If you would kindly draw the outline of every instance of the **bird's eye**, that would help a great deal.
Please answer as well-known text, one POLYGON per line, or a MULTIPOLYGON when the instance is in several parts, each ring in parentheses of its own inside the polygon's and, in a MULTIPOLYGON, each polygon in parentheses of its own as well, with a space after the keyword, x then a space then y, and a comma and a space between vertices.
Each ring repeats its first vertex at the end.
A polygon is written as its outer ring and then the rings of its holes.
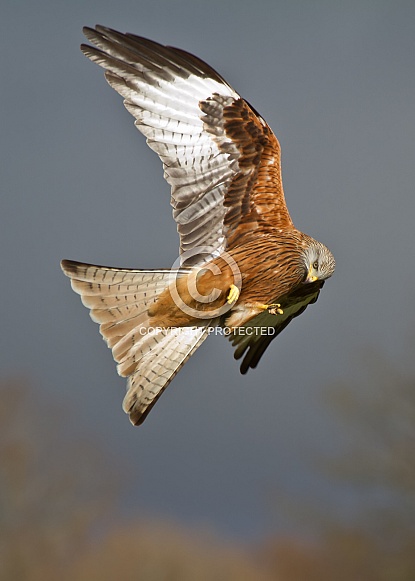
POLYGON ((313 266, 313 270, 314 268, 317 272, 319 265, 318 261, 315 261, 312 266, 313 266))

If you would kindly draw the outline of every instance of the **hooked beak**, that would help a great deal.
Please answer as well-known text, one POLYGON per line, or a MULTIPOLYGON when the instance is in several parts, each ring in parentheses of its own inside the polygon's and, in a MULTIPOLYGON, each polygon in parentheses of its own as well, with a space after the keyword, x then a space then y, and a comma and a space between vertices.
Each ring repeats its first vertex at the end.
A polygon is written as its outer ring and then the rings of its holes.
POLYGON ((314 282, 319 279, 318 278, 317 276, 313 275, 312 274, 313 267, 311 265, 310 267, 307 276, 307 277, 304 282, 306 283, 310 283, 314 282))

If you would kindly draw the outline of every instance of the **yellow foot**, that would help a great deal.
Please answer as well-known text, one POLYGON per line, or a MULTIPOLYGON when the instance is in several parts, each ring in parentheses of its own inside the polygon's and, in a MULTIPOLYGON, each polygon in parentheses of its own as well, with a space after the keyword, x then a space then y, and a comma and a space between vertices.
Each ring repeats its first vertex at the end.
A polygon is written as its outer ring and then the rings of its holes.
POLYGON ((233 283, 230 288, 229 293, 227 297, 227 303, 230 304, 236 302, 239 297, 240 293, 239 289, 233 283))
POLYGON ((270 305, 263 304, 265 305, 260 305, 261 308, 265 310, 268 310, 269 313, 275 315, 281 315, 283 314, 283 310, 280 308, 280 304, 268 304, 270 305))

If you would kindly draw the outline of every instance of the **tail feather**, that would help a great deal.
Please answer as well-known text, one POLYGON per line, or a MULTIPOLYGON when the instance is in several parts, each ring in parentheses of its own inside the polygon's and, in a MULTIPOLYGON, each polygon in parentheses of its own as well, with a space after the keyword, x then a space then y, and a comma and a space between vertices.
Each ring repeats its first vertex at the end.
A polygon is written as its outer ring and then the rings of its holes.
POLYGON ((200 325, 192 327, 162 328, 151 328, 148 313, 149 307, 156 302, 158 295, 166 289, 177 273, 169 270, 145 271, 109 268, 63 260, 62 265, 63 272, 70 278, 73 290, 79 294, 84 305, 90 309, 91 318, 100 325, 100 332, 112 351, 120 375, 129 377, 126 396, 123 405, 124 410, 128 413, 133 424, 141 424, 161 394, 187 360, 207 336, 210 321, 200 321, 200 325))
POLYGON ((124 411, 129 414, 131 422, 135 425, 140 425, 144 420, 166 388, 181 368, 208 335, 208 323, 202 327, 188 327, 165 329, 159 330, 153 337, 152 348, 142 358, 138 367, 129 377, 127 392, 123 404, 124 411))
MULTIPOLYGON (((110 323, 104 323, 100 325, 100 331, 111 350, 122 338, 129 339, 130 334, 134 334, 134 331, 138 328, 147 328, 148 322, 147 307, 126 319, 110 323)), ((91 314, 91 318, 96 322, 96 318, 91 314)))

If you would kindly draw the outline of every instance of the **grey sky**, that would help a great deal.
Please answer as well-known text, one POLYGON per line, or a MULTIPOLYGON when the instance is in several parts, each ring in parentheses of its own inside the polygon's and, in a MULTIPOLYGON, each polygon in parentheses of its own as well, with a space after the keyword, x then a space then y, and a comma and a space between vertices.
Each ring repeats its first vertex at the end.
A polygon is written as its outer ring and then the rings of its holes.
MULTIPOLYGON (((368 344, 399 358, 413 321, 415 242, 415 70, 414 2, 308 2, 193 0, 39 2, 3 2, 1 8, 1 138, 2 224, 0 233, 2 329, 0 359, 2 377, 18 373, 31 377, 35 386, 71 408, 71 421, 92 426, 106 447, 131 467, 131 488, 123 502, 131 509, 212 527, 235 536, 259 536, 267 527, 266 494, 280 487, 302 490, 305 496, 321 493, 321 481, 307 460, 310 450, 334 451, 342 439, 322 402, 321 388, 340 378, 354 377, 356 356, 368 344), (228 341, 211 337, 181 371, 141 428, 133 428, 120 408, 126 383, 117 376, 111 354, 58 266, 62 258, 116 266, 147 268, 168 267, 176 260, 178 240, 169 205, 169 193, 157 156, 148 149, 120 98, 105 82, 102 70, 80 54, 81 27, 98 23, 138 34, 191 51, 216 68, 268 121, 281 142, 284 186, 289 209, 297 227, 328 245, 337 259, 337 272, 325 287, 317 304, 294 322, 268 350, 258 369, 241 377, 228 341)), ((335 502, 337 491, 326 490, 335 502)))

